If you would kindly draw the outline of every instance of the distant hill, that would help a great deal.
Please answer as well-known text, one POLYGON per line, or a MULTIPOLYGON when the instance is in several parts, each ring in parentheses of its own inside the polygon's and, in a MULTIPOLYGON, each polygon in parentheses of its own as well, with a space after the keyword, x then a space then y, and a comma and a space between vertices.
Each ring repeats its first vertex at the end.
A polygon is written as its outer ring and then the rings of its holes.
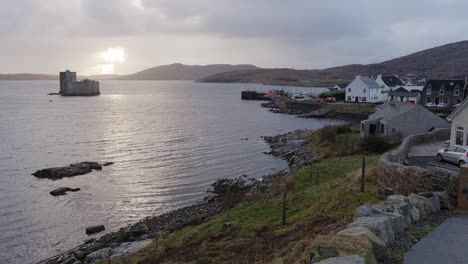
POLYGON ((217 73, 233 71, 259 69, 255 66, 251 65, 238 65, 220 64, 204 65, 206 66, 198 65, 186 65, 178 63, 173 64, 160 66, 147 69, 133 74, 122 76, 116 79, 123 80, 197 80, 217 73))
POLYGON ((394 74, 399 75, 412 74, 416 76, 428 76, 431 78, 444 78, 456 76, 465 76, 468 72, 468 40, 444 45, 414 53, 409 55, 375 64, 366 64, 368 65, 355 64, 318 70, 267 69, 248 71, 241 71, 217 74, 200 79, 199 82, 240 82, 263 83, 273 84, 310 83, 310 79, 315 79, 317 83, 323 83, 332 82, 338 80, 352 80, 355 75, 365 75, 394 74))
MULTIPOLYGON (((253 65, 244 64, 238 65, 221 64, 203 65, 186 65, 178 63, 174 63, 176 64, 164 65, 151 68, 129 75, 101 74, 86 76, 78 76, 78 79, 84 79, 86 78, 98 80, 197 80, 205 77, 211 75, 223 72, 258 69, 260 69, 253 65)), ((42 74, 0 74, 0 80, 59 80, 58 72, 56 75, 42 74)))
POLYGON ((58 80, 58 75, 38 74, 21 73, 19 74, 0 74, 0 80, 58 80))
POLYGON ((80 79, 84 79, 101 80, 112 80, 120 78, 123 75, 111 74, 96 74, 98 75, 82 76, 77 77, 80 79))

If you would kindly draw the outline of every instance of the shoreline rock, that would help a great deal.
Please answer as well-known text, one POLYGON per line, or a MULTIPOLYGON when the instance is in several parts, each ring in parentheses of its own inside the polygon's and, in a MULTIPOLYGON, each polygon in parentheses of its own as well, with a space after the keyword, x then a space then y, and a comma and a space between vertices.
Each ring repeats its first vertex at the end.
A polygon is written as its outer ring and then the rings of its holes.
POLYGON ((289 133, 273 136, 264 136, 263 138, 269 145, 271 149, 271 155, 278 157, 287 161, 290 169, 294 170, 304 166, 309 165, 318 157, 319 153, 305 148, 304 145, 306 141, 306 136, 314 130, 297 130, 289 133))
POLYGON ((101 232, 105 230, 105 226, 103 225, 95 225, 97 226, 93 226, 87 227, 85 231, 87 235, 90 235, 95 234, 101 232))
POLYGON ((96 162, 83 162, 79 163, 70 164, 69 166, 48 168, 36 171, 32 175, 39 178, 45 178, 54 180, 59 179, 66 177, 71 177, 75 176, 82 175, 92 172, 94 170, 102 170, 102 165, 96 162))
POLYGON ((50 194, 53 196, 57 196, 66 195, 68 191, 69 192, 75 192, 80 191, 80 188, 79 188, 61 187, 51 191, 50 194))

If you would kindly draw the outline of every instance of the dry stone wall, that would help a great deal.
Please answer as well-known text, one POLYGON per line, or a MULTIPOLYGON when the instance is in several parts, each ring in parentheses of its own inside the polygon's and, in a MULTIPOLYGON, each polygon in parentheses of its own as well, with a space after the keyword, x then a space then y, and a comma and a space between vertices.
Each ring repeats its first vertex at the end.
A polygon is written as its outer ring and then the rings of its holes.
POLYGON ((412 146, 428 142, 444 140, 450 137, 450 129, 441 129, 427 133, 412 135, 406 138, 397 150, 382 155, 378 164, 378 176, 379 184, 384 187, 393 189, 395 193, 406 195, 428 191, 446 191, 451 199, 454 204, 457 196, 458 177, 457 173, 447 170, 439 168, 424 168, 416 166, 407 166, 408 162, 408 154, 412 146))

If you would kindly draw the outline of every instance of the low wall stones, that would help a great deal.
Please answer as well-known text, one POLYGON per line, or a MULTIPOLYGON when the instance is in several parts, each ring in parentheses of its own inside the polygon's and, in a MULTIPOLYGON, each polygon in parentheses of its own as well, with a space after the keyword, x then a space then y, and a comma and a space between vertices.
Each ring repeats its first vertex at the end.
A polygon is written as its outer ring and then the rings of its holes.
POLYGON ((458 185, 458 175, 454 172, 440 168, 424 168, 416 166, 406 166, 408 163, 408 154, 412 146, 433 141, 440 141, 450 137, 450 129, 441 129, 426 133, 408 136, 396 151, 383 154, 378 163, 378 180, 380 185, 387 188, 392 188, 395 193, 406 195, 413 193, 417 193, 429 191, 447 191, 452 203, 456 204, 458 185))
POLYGON ((406 197, 401 195, 394 195, 388 196, 386 200, 372 206, 367 204, 357 207, 353 223, 349 224, 347 228, 339 232, 333 236, 322 236, 315 239, 311 247, 312 253, 311 263, 330 264, 347 264, 366 263, 389 262, 390 256, 388 248, 396 242, 396 238, 407 230, 411 225, 428 217, 430 214, 439 212, 443 208, 447 208, 447 194, 444 192, 427 192, 420 195, 416 194, 412 194, 406 197))

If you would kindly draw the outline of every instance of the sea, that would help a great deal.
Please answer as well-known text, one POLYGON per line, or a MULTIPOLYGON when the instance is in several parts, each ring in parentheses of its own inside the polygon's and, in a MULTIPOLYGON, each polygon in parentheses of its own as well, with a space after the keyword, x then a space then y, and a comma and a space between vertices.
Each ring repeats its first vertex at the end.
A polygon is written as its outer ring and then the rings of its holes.
POLYGON ((299 129, 317 129, 330 124, 341 124, 341 121, 322 119, 304 119, 284 114, 274 114, 260 107, 260 101, 244 101, 240 98, 242 90, 267 91, 273 89, 284 89, 290 92, 321 93, 325 88, 276 87, 248 84, 210 84, 187 81, 100 81, 101 95, 92 97, 65 97, 47 94, 59 91, 59 81, 0 81, 0 263, 23 264, 34 263, 76 247, 87 239, 85 227, 102 224, 107 228, 101 235, 118 229, 148 216, 156 215, 198 202, 208 195, 206 191, 214 180, 242 176, 257 177, 273 173, 286 167, 285 161, 262 153, 270 150, 261 137, 280 134, 299 129), (114 162, 112 165, 85 175, 55 180, 36 178, 30 174, 42 168, 61 166, 83 161, 114 162), (57 197, 51 196, 48 192, 59 187, 81 188, 80 191, 57 197))

